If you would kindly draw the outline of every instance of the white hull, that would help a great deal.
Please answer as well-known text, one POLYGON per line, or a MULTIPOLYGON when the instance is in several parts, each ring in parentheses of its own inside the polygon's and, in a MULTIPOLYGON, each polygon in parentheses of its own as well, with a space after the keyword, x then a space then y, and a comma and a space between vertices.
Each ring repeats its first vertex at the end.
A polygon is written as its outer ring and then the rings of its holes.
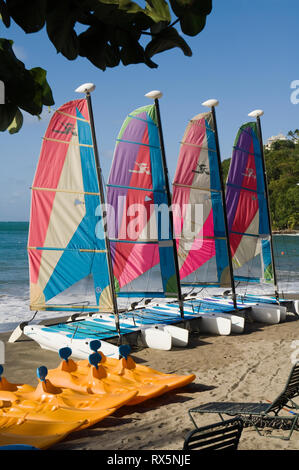
MULTIPOLYGON (((243 332, 245 322, 244 318, 240 317, 236 315, 228 314, 220 312, 211 313, 205 312, 194 313, 191 308, 184 308, 184 313, 194 315, 194 318, 201 318, 201 330, 205 333, 209 333, 219 335, 226 335, 232 332, 239 333, 243 332)), ((179 314, 179 310, 178 307, 167 304, 167 312, 172 313, 179 314)), ((156 303, 155 306, 148 307, 154 310, 159 311, 159 307, 156 303)))
MULTIPOLYGON (((189 330, 171 325, 161 324, 154 324, 147 326, 142 325, 142 320, 138 319, 134 320, 130 318, 120 319, 120 327, 122 324, 130 325, 139 329, 145 346, 153 349, 170 350, 172 346, 177 347, 187 347, 189 340, 189 330)), ((97 314, 87 318, 91 322, 97 319, 105 319, 105 321, 109 321, 111 325, 115 326, 114 316, 109 314, 108 315, 97 314)), ((85 318, 87 317, 81 316, 78 318, 85 318)))
POLYGON ((256 305, 251 307, 251 316, 254 321, 263 323, 272 324, 276 324, 280 323, 281 319, 281 313, 279 309, 269 309, 262 306, 261 306, 256 305))
POLYGON ((267 318, 269 319, 269 323, 271 323, 271 316, 272 318, 274 323, 277 323, 285 321, 286 317, 286 313, 287 311, 286 307, 278 305, 265 304, 261 303, 257 303, 257 304, 251 307, 252 310, 258 318, 259 314, 263 319, 264 317, 264 311, 267 311, 267 318))
MULTIPOLYGON (((124 318, 123 321, 124 324, 128 324, 132 326, 132 328, 135 324, 137 328, 140 328, 141 334, 145 342, 147 347, 155 349, 170 350, 171 346, 180 347, 184 347, 188 345, 189 339, 189 332, 187 329, 178 327, 178 326, 162 324, 158 323, 154 323, 150 326, 144 326, 140 318, 134 320, 130 318, 124 318), (171 341, 169 340, 169 336, 171 337, 171 341)), ((110 319, 113 326, 115 326, 114 316, 109 315, 94 314, 89 320, 90 322, 94 318, 105 318, 105 320, 110 319)), ((120 319, 120 326, 122 323, 122 319, 120 319)))
POLYGON ((165 350, 171 350, 172 346, 172 336, 168 332, 158 328, 153 327, 141 329, 141 335, 145 346, 152 349, 165 350))
POLYGON ((189 330, 171 325, 167 325, 162 327, 164 330, 172 336, 172 343, 174 347, 185 347, 188 345, 189 339, 189 330))
POLYGON ((231 328, 232 324, 231 319, 222 316, 208 313, 208 314, 199 315, 200 319, 200 332, 207 333, 215 335, 231 335, 231 328))
MULTIPOLYGON (((57 352, 61 348, 69 346, 72 350, 72 355, 79 359, 86 359, 92 352, 88 344, 94 339, 87 338, 85 339, 73 339, 63 333, 47 332, 44 325, 29 325, 24 327, 23 333, 39 344, 42 347, 40 348, 57 352)), ((103 352, 106 356, 120 359, 119 351, 119 347, 110 343, 101 340, 101 346, 99 350, 103 352)))
MULTIPOLYGON (((288 305, 289 303, 289 311, 298 315, 299 315, 299 300, 289 299, 283 299, 288 305)), ((265 303, 270 303, 270 306, 272 302, 269 302, 269 296, 258 295, 258 299, 264 299, 265 301, 265 303)), ((251 295, 248 295, 248 300, 250 301, 254 301, 254 295, 252 295, 252 300, 251 299, 251 295)), ((274 305, 275 301, 273 298, 273 303, 274 305)), ((288 311, 288 308, 285 309, 288 311)))
POLYGON ((244 317, 228 313, 221 313, 221 317, 222 316, 225 318, 230 318, 231 322, 231 332, 233 333, 240 334, 244 332, 245 323, 245 319, 244 317))
MULTIPOLYGON (((283 306, 263 303, 258 303, 248 301, 245 303, 238 302, 238 307, 242 307, 240 306, 251 308, 251 316, 254 321, 263 323, 272 324, 276 324, 285 321, 287 309, 283 306)), ((228 305, 233 305, 233 301, 226 299, 213 299, 209 298, 208 301, 212 301, 216 304, 217 302, 228 305)))

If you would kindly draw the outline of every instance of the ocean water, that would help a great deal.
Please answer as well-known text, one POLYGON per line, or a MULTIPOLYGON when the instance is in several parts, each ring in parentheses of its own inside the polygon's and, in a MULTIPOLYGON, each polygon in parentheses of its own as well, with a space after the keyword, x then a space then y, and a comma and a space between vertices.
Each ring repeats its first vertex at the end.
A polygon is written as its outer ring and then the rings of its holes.
MULTIPOLYGON (((13 330, 20 322, 30 320, 35 313, 29 310, 29 277, 27 253, 26 249, 28 233, 28 222, 0 222, 0 332, 13 330)), ((275 259, 280 292, 289 293, 299 293, 299 234, 293 235, 274 235, 274 245, 275 259)), ((271 285, 265 286, 250 286, 250 292, 257 293, 272 293, 271 285)), ((53 316, 53 312, 39 312, 38 315, 39 320, 53 316)), ((220 292, 216 289, 206 289, 207 295, 220 292)), ((57 313, 55 312, 55 316, 65 316, 65 312, 57 313)), ((242 292, 245 289, 249 290, 248 287, 238 288, 238 292, 242 292)))

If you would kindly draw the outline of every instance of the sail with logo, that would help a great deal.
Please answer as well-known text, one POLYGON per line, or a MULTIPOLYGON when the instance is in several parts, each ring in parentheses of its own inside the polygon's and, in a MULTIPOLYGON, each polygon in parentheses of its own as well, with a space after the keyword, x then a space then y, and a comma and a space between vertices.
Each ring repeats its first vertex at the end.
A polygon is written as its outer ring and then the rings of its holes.
POLYGON ((256 301, 266 304, 279 304, 281 318, 285 317, 283 308, 298 315, 299 311, 299 301, 295 299, 285 299, 279 294, 277 274, 275 264, 274 248, 269 203, 269 196, 267 183, 260 116, 264 115, 262 110, 255 110, 247 115, 256 118, 256 122, 250 122, 241 126, 236 137, 227 180, 226 200, 230 239, 231 254, 234 267, 234 276, 236 281, 248 283, 256 283, 266 291, 269 285, 274 291, 274 297, 245 292, 241 295, 243 300, 256 301))
POLYGON ((270 229, 267 208, 266 192, 262 158, 256 122, 248 122, 240 127, 236 137, 226 185, 226 200, 230 239, 231 252, 234 269, 234 276, 236 281, 262 283, 273 283, 273 269, 270 245, 270 229))
POLYGON ((99 186, 97 177, 89 113, 86 99, 72 100, 61 106, 53 115, 44 136, 41 151, 32 187, 30 223, 28 245, 30 280, 30 306, 31 310, 79 311, 90 310, 103 311, 113 311, 112 295, 110 285, 99 186))
POLYGON ((173 240, 169 218, 165 180, 162 163, 161 149, 158 128, 156 105, 147 105, 131 112, 124 121, 118 136, 115 148, 113 161, 107 185, 107 194, 108 230, 110 241, 117 295, 121 297, 177 297, 177 288, 173 250, 173 240))
POLYGON ((228 242, 226 234, 221 183, 217 153, 215 133, 215 123, 213 119, 212 111, 194 116, 188 124, 182 140, 176 171, 173 183, 173 197, 175 230, 180 268, 180 277, 182 281, 182 286, 196 286, 223 287, 231 285, 230 276, 228 250, 228 242))

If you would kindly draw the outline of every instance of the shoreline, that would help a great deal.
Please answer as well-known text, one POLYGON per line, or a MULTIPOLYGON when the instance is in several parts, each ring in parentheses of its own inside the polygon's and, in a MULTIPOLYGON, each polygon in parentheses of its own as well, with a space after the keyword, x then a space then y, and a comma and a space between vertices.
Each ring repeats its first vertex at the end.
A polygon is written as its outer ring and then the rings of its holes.
POLYGON ((275 235, 299 235, 299 231, 297 230, 290 230, 287 229, 283 230, 272 230, 272 234, 275 235))

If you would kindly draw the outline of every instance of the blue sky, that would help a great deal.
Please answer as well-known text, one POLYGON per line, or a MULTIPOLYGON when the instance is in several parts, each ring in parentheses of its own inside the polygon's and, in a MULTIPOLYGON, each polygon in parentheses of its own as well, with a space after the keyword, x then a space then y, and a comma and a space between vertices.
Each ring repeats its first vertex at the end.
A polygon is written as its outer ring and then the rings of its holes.
MULTIPOLYGON (((261 108, 266 112, 262 119, 264 141, 271 136, 299 128, 299 105, 291 104, 291 81, 299 80, 298 59, 298 27, 299 7, 298 0, 214 0, 212 13, 207 17, 207 24, 202 33, 194 38, 185 37, 193 52, 193 57, 185 57, 180 50, 172 50, 153 57, 159 67, 153 70, 141 64, 128 66, 121 66, 103 71, 97 69, 85 59, 69 61, 59 54, 47 37, 45 30, 28 36, 16 25, 8 29, 0 24, 0 36, 14 39, 16 56, 25 63, 27 68, 40 66, 48 70, 48 79, 53 91, 56 107, 79 96, 73 90, 82 83, 91 82, 96 83, 96 89, 92 96, 98 144, 104 177, 107 179, 112 159, 116 136, 127 114, 134 109, 150 102, 143 95, 153 89, 160 89, 164 95, 160 102, 161 114, 170 179, 174 176, 180 142, 189 119, 205 109, 200 105, 205 99, 216 98, 221 102, 216 110, 222 159, 230 157, 235 136, 239 126, 248 120, 247 113, 254 109, 261 108)), ((26 114, 23 127, 19 133, 12 136, 7 133, 0 133, 0 220, 28 220, 30 207, 30 189, 39 155, 42 138, 51 115, 45 110, 40 121, 35 117, 26 114)))

